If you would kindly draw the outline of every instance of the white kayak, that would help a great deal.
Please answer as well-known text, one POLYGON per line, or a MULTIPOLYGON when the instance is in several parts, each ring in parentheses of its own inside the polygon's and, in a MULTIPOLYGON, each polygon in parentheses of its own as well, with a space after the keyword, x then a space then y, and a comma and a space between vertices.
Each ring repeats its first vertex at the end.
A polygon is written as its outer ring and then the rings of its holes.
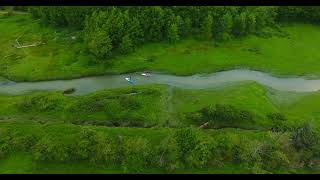
POLYGON ((141 75, 143 76, 150 77, 152 75, 148 73, 142 73, 141 75))

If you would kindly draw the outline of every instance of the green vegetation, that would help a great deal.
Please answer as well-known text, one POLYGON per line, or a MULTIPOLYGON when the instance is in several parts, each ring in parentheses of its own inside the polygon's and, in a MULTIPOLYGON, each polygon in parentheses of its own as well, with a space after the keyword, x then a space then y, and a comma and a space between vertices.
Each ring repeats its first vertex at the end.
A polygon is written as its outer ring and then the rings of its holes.
POLYGON ((5 96, 1 96, 1 112, 0 114, 5 115, 24 114, 32 118, 39 116, 45 117, 51 119, 63 120, 77 124, 87 124, 111 126, 126 126, 137 127, 164 126, 167 121, 166 114, 167 111, 165 107, 166 99, 165 89, 161 86, 150 86, 146 87, 138 87, 113 90, 106 90, 100 91, 84 96, 79 96, 75 97, 71 96, 64 96, 62 92, 38 92, 30 94, 26 96, 15 96, 9 97, 5 96))
MULTIPOLYGON (((312 75, 313 78, 319 76, 317 45, 319 41, 319 27, 315 25, 305 24, 287 24, 280 28, 281 32, 272 28, 265 28, 256 35, 251 35, 244 37, 222 42, 215 40, 211 41, 205 40, 197 40, 194 38, 184 38, 172 45, 166 42, 150 43, 137 47, 135 51, 125 55, 118 55, 113 57, 108 61, 101 61, 87 51, 86 45, 83 41, 83 33, 79 30, 74 30, 70 27, 66 28, 56 28, 48 26, 35 19, 31 19, 28 15, 16 15, 11 17, 1 16, 0 33, 4 35, 0 39, 2 51, 0 53, 1 59, 0 63, 1 75, 13 80, 22 81, 26 80, 31 81, 53 79, 64 79, 92 75, 129 72, 145 70, 145 69, 164 72, 181 75, 188 75, 198 73, 209 73, 217 71, 242 67, 270 72, 277 75, 312 75), (19 38, 20 44, 28 45, 38 41, 43 41, 47 43, 35 47, 18 49, 14 47, 16 38, 19 38), (267 39, 263 36, 272 36, 267 39), (74 35, 75 39, 71 39, 74 35), (152 60, 148 61, 152 56, 152 60)), ((130 51, 130 40, 124 38, 128 45, 122 46, 125 51, 130 51)), ((100 42, 105 36, 102 38, 96 37, 100 42)), ((99 32, 94 34, 99 37, 99 32)), ((92 46, 100 47, 93 44, 92 46)))
POLYGON ((146 127, 183 127, 191 125, 199 126, 211 119, 207 117, 198 117, 199 113, 210 109, 214 111, 216 105, 220 105, 225 106, 236 113, 233 118, 227 118, 230 122, 226 124, 224 118, 212 118, 223 124, 217 125, 217 128, 225 126, 247 129, 271 129, 275 123, 284 122, 290 127, 300 124, 306 121, 311 121, 318 129, 319 123, 315 120, 319 118, 317 111, 319 95, 319 92, 311 93, 285 93, 266 88, 256 83, 250 82, 245 82, 226 86, 215 89, 199 90, 190 90, 174 88, 170 94, 169 87, 162 85, 153 85, 135 86, 128 88, 124 88, 98 91, 84 96, 66 96, 61 92, 35 92, 24 95, 11 96, 5 95, 0 95, 0 118, 4 120, 11 117, 22 117, 33 120, 37 119, 43 121, 59 121, 70 122, 76 124, 88 124, 115 127, 113 126, 146 127))
MULTIPOLYGON (((75 173, 87 166, 97 166, 97 168, 90 168, 82 173, 110 173, 125 172, 129 173, 146 172, 161 172, 172 173, 195 168, 194 173, 207 172, 220 172, 210 170, 210 168, 217 167, 229 169, 240 168, 238 173, 296 172, 291 168, 297 168, 299 163, 305 168, 317 168, 318 134, 319 123, 310 120, 313 114, 309 114, 309 118, 305 118, 305 114, 297 115, 298 120, 290 118, 290 113, 286 109, 288 105, 276 104, 275 100, 269 97, 268 93, 276 94, 275 90, 269 90, 255 83, 248 82, 211 90, 191 90, 173 89, 172 102, 166 101, 168 97, 166 86, 145 86, 101 91, 84 96, 65 96, 60 92, 45 93, 39 92, 18 96, 1 96, 1 124, 0 129, 5 138, 1 143, 2 157, 3 166, 18 166, 8 153, 14 151, 25 154, 20 158, 27 158, 21 162, 33 164, 25 171, 39 173, 64 172, 62 162, 70 163, 70 173, 75 173), (195 130, 201 123, 193 118, 185 118, 191 114, 207 107, 214 107, 213 122, 223 123, 218 126, 209 126, 207 130, 195 130), (118 106, 112 111, 108 110, 114 106, 112 99, 126 97, 125 107, 118 106), (291 128, 278 130, 272 128, 280 121, 291 128), (247 156, 258 148, 262 148, 259 156, 255 157, 247 156), (135 111, 137 119, 130 115, 130 105, 136 107, 135 111), (192 126, 192 129, 175 129, 176 127, 192 126), (230 109, 226 111, 216 111, 216 107, 230 109), (172 103, 171 111, 167 110, 168 103, 172 103), (95 124, 101 127, 84 126, 89 124, 95 124), (157 128, 129 128, 136 127, 159 127, 157 128), (125 116, 121 117, 122 111, 127 112, 125 116), (304 123, 309 123, 308 128, 304 128, 304 123), (221 102, 227 105, 215 106, 221 102), (121 148, 116 144, 123 142, 121 148), (28 155, 31 148, 33 156, 28 155), (111 116, 120 115, 118 119, 111 116), (133 91, 138 94, 129 95, 133 91), (77 161, 80 165, 72 165, 77 161), (237 128, 223 128, 224 126, 237 128), (107 133, 103 135, 96 132, 107 133), (69 112, 71 106, 73 111, 69 112), (164 128, 168 126, 175 128, 164 128), (77 147, 76 151, 71 149, 77 147), (118 156, 122 157, 120 162, 118 156), (159 158, 158 161, 152 158, 159 158)), ((310 96, 317 97, 319 93, 313 93, 294 100, 290 104, 299 104, 306 101, 310 96)), ((313 103, 304 104, 304 109, 309 108, 313 103)), ((121 99, 114 102, 121 103, 121 99)), ((280 99, 280 95, 274 95, 280 99)))
MULTIPOLYGON (((319 120, 320 92, 303 93, 278 91, 253 82, 238 82, 210 89, 182 89, 159 84, 139 85, 115 89, 105 89, 81 96, 71 95, 76 89, 71 87, 64 91, 38 91, 20 95, 8 95, 0 94, 0 173, 319 173, 320 163, 320 125, 319 120)), ((115 74, 147 70, 180 75, 190 75, 198 73, 210 73, 229 69, 246 68, 268 72, 280 76, 304 76, 308 78, 320 78, 318 45, 320 41, 319 16, 319 7, 136 7, 23 7, 14 7, 0 7, 0 77, 0 88, 8 82, 5 78, 17 81, 32 81, 56 79, 67 79, 92 75, 115 74)))
MULTIPOLYGON (((190 125, 198 126, 210 119, 205 118, 202 120, 195 118, 191 118, 192 114, 199 111, 204 108, 221 104, 224 105, 230 105, 251 117, 247 120, 240 120, 243 118, 234 118, 229 126, 234 127, 259 129, 263 129, 272 127, 273 119, 268 117, 269 113, 283 112, 286 116, 291 117, 287 120, 290 125, 312 119, 313 111, 307 114, 309 108, 315 104, 312 102, 307 102, 295 112, 292 107, 288 112, 287 107, 276 102, 276 100, 269 97, 269 90, 255 83, 247 82, 210 90, 186 90, 174 88, 171 95, 167 86, 159 85, 136 86, 129 88, 124 88, 109 90, 103 90, 83 96, 66 96, 61 92, 36 92, 25 95, 12 96, 0 95, 0 115, 4 118, 21 114, 25 117, 33 119, 39 119, 51 121, 61 120, 78 124, 88 124, 108 126, 117 126, 150 127, 159 126, 182 127, 190 125), (292 112, 295 118, 291 118, 292 112), (172 96, 169 102, 169 96, 172 96), (305 113, 300 113, 304 110, 305 113)), ((306 96, 299 100, 297 104, 302 103, 310 98, 317 98, 318 93, 314 93, 313 97, 306 96)), ((280 98, 284 95, 280 95, 276 98, 280 98)))
POLYGON ((206 107, 210 106, 214 106, 217 104, 223 104, 235 106, 238 109, 245 110, 249 110, 253 113, 255 117, 252 121, 235 121, 232 126, 239 127, 245 127, 249 128, 254 125, 255 128, 262 127, 266 127, 271 126, 271 122, 266 118, 267 113, 272 112, 279 112, 278 107, 275 106, 272 100, 267 97, 267 92, 264 88, 259 85, 255 83, 240 83, 240 84, 225 87, 214 90, 185 90, 177 89, 174 91, 173 102, 177 118, 180 117, 186 124, 192 120, 189 118, 184 118, 191 113, 198 111, 206 107))
POLYGON ((188 129, 175 130, 169 129, 150 129, 114 128, 80 127, 75 125, 59 124, 55 124, 41 125, 37 123, 23 121, 21 122, 5 122, 1 123, 1 129, 2 136, 9 137, 10 141, 6 142, 9 149, 12 148, 19 151, 16 156, 9 155, 0 161, 1 171, 9 173, 16 167, 26 165, 28 165, 19 171, 25 173, 58 173, 65 172, 74 173, 79 172, 89 166, 91 167, 81 173, 114 173, 125 172, 129 173, 146 172, 158 172, 173 173, 184 168, 187 170, 193 167, 200 171, 211 172, 207 167, 214 166, 221 167, 212 172, 218 172, 228 167, 231 169, 237 168, 239 172, 260 173, 273 172, 273 168, 279 167, 286 172, 290 172, 290 167, 286 165, 288 160, 292 160, 291 164, 298 160, 285 155, 284 153, 292 153, 293 149, 282 149, 283 144, 288 140, 288 134, 275 135, 268 132, 258 131, 248 131, 227 129, 221 130, 208 130, 204 131, 188 129), (95 156, 87 156, 87 153, 93 153, 98 154, 95 156), (244 143, 247 145, 245 150, 240 150, 244 143), (272 154, 277 155, 270 159, 266 158, 272 154), (211 152, 205 156, 201 154, 206 152, 211 152), (24 135, 26 133, 30 134, 26 139, 24 135), (179 155, 180 151, 184 152, 183 156, 179 155), (251 153, 255 151, 259 152, 256 155, 251 153), (234 163, 234 167, 230 167, 230 163, 234 163), (71 162, 68 166, 62 164, 71 162), (268 143, 273 142, 272 148, 268 143), (254 163, 254 168, 249 164, 254 163), (90 146, 85 144, 90 142, 90 146), (255 156, 250 158, 250 154, 255 156), (261 168, 267 168, 265 171, 261 168), (145 158, 146 161, 141 161, 145 158), (32 141, 33 143, 27 144, 32 141))

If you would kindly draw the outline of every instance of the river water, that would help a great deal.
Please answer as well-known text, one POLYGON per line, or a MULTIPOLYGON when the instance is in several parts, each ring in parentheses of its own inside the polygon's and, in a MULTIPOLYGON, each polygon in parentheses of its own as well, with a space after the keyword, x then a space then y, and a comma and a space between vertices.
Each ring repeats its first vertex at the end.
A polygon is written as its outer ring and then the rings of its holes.
POLYGON ((60 90, 62 91, 71 88, 76 88, 75 95, 82 95, 106 88, 115 88, 139 85, 148 84, 164 84, 186 89, 204 89, 218 87, 225 84, 244 81, 254 81, 260 84, 282 91, 309 92, 320 90, 320 80, 309 80, 301 78, 283 78, 275 77, 267 73, 257 71, 241 69, 232 70, 202 75, 200 74, 189 76, 180 76, 157 73, 152 75, 151 77, 146 77, 139 75, 142 73, 137 73, 117 75, 110 75, 90 77, 68 80, 40 81, 42 82, 16 82, 0 80, 0 93, 5 94, 11 94, 18 95, 37 90, 60 90), (135 83, 131 84, 126 81, 125 78, 131 76, 135 83))

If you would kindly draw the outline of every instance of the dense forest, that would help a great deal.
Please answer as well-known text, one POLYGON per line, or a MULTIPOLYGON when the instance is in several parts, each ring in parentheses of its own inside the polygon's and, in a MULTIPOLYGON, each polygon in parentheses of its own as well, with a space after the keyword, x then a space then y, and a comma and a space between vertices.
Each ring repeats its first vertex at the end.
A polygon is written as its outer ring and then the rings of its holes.
POLYGON ((36 7, 29 10, 35 17, 39 17, 51 24, 61 26, 71 26, 84 29, 84 38, 88 45, 88 49, 95 55, 101 58, 105 58, 112 55, 116 50, 125 53, 130 52, 143 43, 155 41, 167 41, 173 43, 192 34, 204 39, 210 39, 227 40, 233 37, 243 36, 247 34, 256 32, 266 26, 274 26, 278 20, 283 20, 289 17, 302 21, 306 19, 309 21, 317 23, 320 15, 317 7, 233 7, 116 7, 94 8, 54 7, 36 7))
POLYGON ((125 53, 132 51, 138 46, 147 42, 167 41, 173 43, 181 39, 195 34, 200 38, 206 39, 215 38, 223 40, 227 40, 232 36, 239 36, 251 33, 267 25, 271 25, 274 21, 276 14, 275 8, 247 7, 110 7, 95 9, 97 8, 83 8, 61 7, 51 8, 39 7, 29 9, 35 17, 40 17, 49 23, 60 26, 71 26, 84 29, 84 40, 87 42, 89 51, 100 58, 105 58, 113 54, 118 51, 125 53))
POLYGON ((320 15, 318 7, 244 7, 206 7, 202 6, 190 7, 160 7, 152 6, 150 7, 33 7, 29 8, 19 7, 14 8, 18 10, 23 10, 31 12, 34 18, 40 18, 50 24, 57 26, 65 26, 77 28, 83 30, 83 38, 87 45, 88 50, 93 54, 100 59, 106 59, 111 56, 118 53, 122 54, 134 51, 136 47, 147 42, 167 41, 171 43, 175 43, 181 39, 192 36, 201 39, 227 40, 233 37, 244 36, 251 33, 255 33, 267 26, 277 26, 277 22, 282 21, 306 21, 318 24, 320 15))

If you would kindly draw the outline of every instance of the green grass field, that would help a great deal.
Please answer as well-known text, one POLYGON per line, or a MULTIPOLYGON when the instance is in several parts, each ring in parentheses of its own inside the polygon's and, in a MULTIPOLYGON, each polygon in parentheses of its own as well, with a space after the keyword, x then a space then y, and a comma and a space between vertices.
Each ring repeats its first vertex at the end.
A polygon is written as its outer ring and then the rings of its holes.
POLYGON ((21 115, 29 117, 33 119, 38 118, 44 120, 43 118, 48 119, 51 121, 62 120, 69 122, 101 125, 118 126, 141 126, 145 127, 156 126, 164 126, 168 121, 166 105, 167 103, 166 97, 167 98, 166 90, 164 86, 153 85, 130 88, 124 88, 113 90, 103 90, 84 96, 65 96, 60 92, 37 92, 26 95, 18 96, 0 96, 1 116, 17 116, 21 115))
POLYGON ((136 86, 133 88, 124 88, 109 90, 103 90, 83 96, 65 96, 60 92, 36 92, 25 95, 10 96, 6 95, 0 95, 0 118, 3 120, 10 120, 10 118, 14 118, 34 120, 46 122, 53 122, 60 121, 78 124, 88 124, 105 126, 152 127, 176 127, 196 126, 198 125, 185 117, 186 113, 194 112, 204 107, 217 104, 233 105, 233 106, 243 110, 248 110, 254 114, 254 121, 238 121, 233 123, 233 127, 248 129, 268 129, 272 126, 272 122, 267 118, 267 113, 281 112, 287 116, 289 125, 295 126, 307 121, 312 122, 316 127, 320 127, 318 106, 320 101, 320 92, 308 93, 294 93, 277 91, 262 86, 254 82, 243 82, 214 89, 198 90, 189 90, 174 88, 172 94, 169 94, 168 87, 163 85, 156 85, 136 86), (129 94, 133 92, 138 93, 134 95, 129 94), (169 95, 172 96, 169 100, 169 95))
MULTIPOLYGON (((69 29, 53 28, 43 25, 38 21, 31 18, 25 15, 16 15, 12 17, 0 16, 0 32, 2 35, 0 39, 0 46, 2 50, 0 53, 0 63, 1 75, 13 80, 20 81, 26 80, 31 81, 51 79, 64 79, 91 75, 106 74, 114 74, 144 70, 160 71, 173 74, 184 75, 189 75, 197 73, 209 73, 228 69, 241 68, 246 68, 264 71, 272 73, 278 76, 298 76, 302 75, 312 78, 319 77, 320 67, 319 63, 320 56, 317 52, 317 45, 319 41, 320 30, 319 26, 306 24, 291 24, 283 25, 282 30, 288 34, 288 37, 282 37, 275 35, 271 37, 267 38, 258 37, 253 35, 240 39, 236 39, 223 43, 219 43, 214 40, 210 41, 187 40, 183 40, 174 45, 166 43, 158 43, 148 44, 140 48, 135 52, 128 55, 115 57, 109 60, 100 60, 102 63, 94 63, 95 58, 87 53, 81 40, 81 32, 69 29), (19 49, 13 47, 18 36, 21 44, 26 45, 31 44, 42 39, 48 40, 45 45, 35 47, 19 49), (146 60, 150 56, 154 56, 155 62, 150 62, 146 60), (78 37, 73 41, 72 36, 78 37)), ((274 30, 267 30, 273 33, 274 30)))

